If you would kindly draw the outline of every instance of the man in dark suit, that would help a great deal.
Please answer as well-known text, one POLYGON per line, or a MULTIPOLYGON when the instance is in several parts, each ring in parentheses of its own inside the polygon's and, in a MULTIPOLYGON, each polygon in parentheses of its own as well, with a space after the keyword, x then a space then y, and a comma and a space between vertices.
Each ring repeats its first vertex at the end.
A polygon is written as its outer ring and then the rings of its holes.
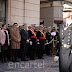
POLYGON ((26 54, 27 54, 27 50, 29 41, 27 28, 27 24, 24 24, 23 27, 24 29, 21 30, 21 54, 22 52, 21 56, 21 60, 24 61, 28 61, 26 54))
POLYGON ((44 59, 42 58, 43 56, 45 45, 44 46, 45 43, 45 34, 43 32, 43 26, 40 26, 40 29, 37 33, 37 41, 39 41, 40 47, 39 45, 38 54, 38 59, 44 59))
POLYGON ((63 18, 65 22, 61 25, 60 28, 60 40, 61 44, 60 51, 59 66, 60 72, 72 72, 72 15, 69 14, 72 14, 72 7, 66 4, 64 4, 63 14, 63 18), (65 20, 66 20, 67 21, 65 21, 65 20))
MULTIPOLYGON (((51 27, 48 27, 48 31, 46 33, 46 42, 48 42, 48 43, 52 40, 51 33, 51 27)), ((48 44, 46 46, 46 54, 49 55, 50 55, 50 52, 52 52, 52 43, 48 44)))

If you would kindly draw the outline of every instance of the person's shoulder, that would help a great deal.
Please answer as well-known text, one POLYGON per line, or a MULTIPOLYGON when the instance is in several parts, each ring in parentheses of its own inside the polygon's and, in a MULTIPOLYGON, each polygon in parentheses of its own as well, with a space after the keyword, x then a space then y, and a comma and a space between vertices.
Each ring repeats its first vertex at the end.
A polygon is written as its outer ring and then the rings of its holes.
POLYGON ((31 32, 31 30, 28 30, 28 32, 31 32))

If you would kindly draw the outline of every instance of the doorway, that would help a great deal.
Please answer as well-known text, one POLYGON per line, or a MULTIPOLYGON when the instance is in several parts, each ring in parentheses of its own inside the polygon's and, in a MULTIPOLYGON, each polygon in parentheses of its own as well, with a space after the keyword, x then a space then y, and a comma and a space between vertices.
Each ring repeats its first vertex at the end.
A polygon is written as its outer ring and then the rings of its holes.
POLYGON ((0 22, 7 24, 6 23, 6 14, 7 10, 6 12, 7 8, 7 0, 0 0, 0 22))

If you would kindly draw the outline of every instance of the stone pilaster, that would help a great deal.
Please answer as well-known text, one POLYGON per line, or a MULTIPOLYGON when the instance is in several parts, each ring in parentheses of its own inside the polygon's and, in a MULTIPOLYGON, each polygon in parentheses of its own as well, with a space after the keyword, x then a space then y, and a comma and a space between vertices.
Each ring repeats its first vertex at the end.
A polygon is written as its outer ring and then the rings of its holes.
POLYGON ((15 22, 16 22, 20 25, 26 23, 29 25, 31 24, 35 24, 39 25, 40 21, 40 0, 8 0, 8 23, 13 24, 15 22))

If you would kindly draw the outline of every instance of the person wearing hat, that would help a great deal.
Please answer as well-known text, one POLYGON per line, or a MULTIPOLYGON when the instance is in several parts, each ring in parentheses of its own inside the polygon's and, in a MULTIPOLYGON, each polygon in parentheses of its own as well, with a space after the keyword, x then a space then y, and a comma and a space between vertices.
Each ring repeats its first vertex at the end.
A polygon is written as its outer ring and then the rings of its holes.
POLYGON ((44 25, 44 30, 43 31, 46 36, 47 29, 46 25, 45 27, 44 25))
POLYGON ((29 47, 30 53, 29 51, 30 55, 30 60, 35 60, 36 56, 36 52, 37 48, 36 50, 37 46, 36 48, 37 42, 37 37, 35 31, 34 33, 35 25, 33 23, 31 26, 31 29, 28 30, 30 43, 30 49, 29 47))
POLYGON ((34 32, 37 33, 39 29, 39 26, 35 26, 35 28, 34 32))
POLYGON ((72 20, 71 16, 72 10, 72 6, 70 6, 66 4, 64 4, 63 15, 63 21, 64 21, 62 25, 61 23, 60 30, 60 44, 61 42, 60 53, 59 64, 59 68, 60 72, 72 72, 72 20))
POLYGON ((31 29, 31 26, 28 26, 28 29, 31 29))
MULTIPOLYGON (((46 43, 48 43, 52 40, 51 33, 51 27, 48 27, 48 31, 46 33, 46 43)), ((49 55, 50 55, 50 53, 52 50, 52 43, 48 44, 46 46, 46 54, 49 55)))
POLYGON ((45 38, 46 40, 45 36, 46 37, 44 33, 43 32, 43 26, 40 26, 40 29, 37 33, 37 40, 38 38, 37 42, 38 41, 40 45, 38 51, 38 59, 42 59, 43 57, 44 50, 45 46, 44 43, 45 45, 45 38))

